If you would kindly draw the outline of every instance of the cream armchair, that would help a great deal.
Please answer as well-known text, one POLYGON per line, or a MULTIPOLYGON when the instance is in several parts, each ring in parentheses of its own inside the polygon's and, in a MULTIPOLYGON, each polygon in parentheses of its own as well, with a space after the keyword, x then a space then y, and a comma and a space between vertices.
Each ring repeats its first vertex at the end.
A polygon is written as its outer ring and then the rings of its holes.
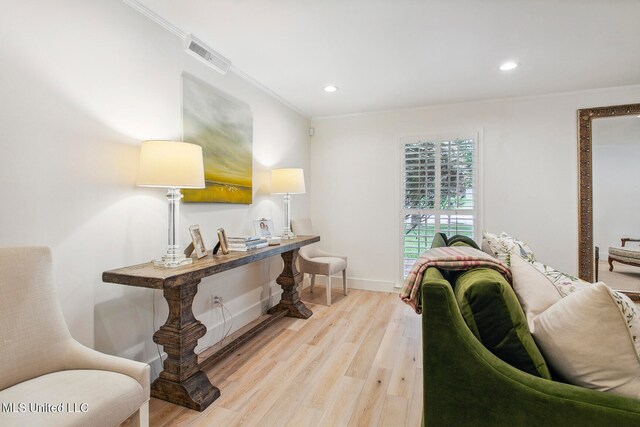
MULTIPOLYGON (((311 275, 310 290, 312 293, 315 282, 315 276, 318 274, 327 276, 327 282, 326 291, 327 305, 331 306, 331 292, 332 288, 331 275, 342 271, 344 295, 347 295, 347 278, 346 274, 347 262, 347 257, 343 256, 333 255, 321 250, 315 244, 300 248, 299 253, 299 270, 304 275, 306 273, 311 275)), ((295 234, 304 235, 313 235, 313 230, 311 220, 307 218, 292 220, 292 229, 295 234)))
POLYGON ((52 281, 52 257, 48 247, 22 247, 18 248, 0 248, 0 426, 116 426, 134 414, 134 424, 148 426, 149 368, 146 364, 100 353, 84 346, 73 339, 64 321, 52 281))

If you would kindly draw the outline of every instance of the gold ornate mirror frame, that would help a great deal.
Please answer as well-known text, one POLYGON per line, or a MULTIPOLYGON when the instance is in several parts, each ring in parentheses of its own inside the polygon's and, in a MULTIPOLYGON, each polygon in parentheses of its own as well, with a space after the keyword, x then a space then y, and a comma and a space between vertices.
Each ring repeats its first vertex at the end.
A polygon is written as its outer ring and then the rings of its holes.
POLYGON ((579 241, 578 245, 579 271, 579 278, 593 283, 595 266, 593 239, 593 208, 592 151, 592 119, 633 115, 640 115, 640 104, 623 105, 592 108, 578 110, 578 152, 579 206, 579 226, 578 233, 579 241))

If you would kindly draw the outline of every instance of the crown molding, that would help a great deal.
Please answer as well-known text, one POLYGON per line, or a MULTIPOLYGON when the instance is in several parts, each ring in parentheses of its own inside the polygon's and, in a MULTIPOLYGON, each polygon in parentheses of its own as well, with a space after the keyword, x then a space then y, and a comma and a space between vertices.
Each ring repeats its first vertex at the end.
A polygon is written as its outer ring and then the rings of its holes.
MULTIPOLYGON (((229 71, 273 98, 288 108, 300 115, 310 120, 311 116, 285 99, 267 86, 231 64, 229 71)), ((183 40, 185 40, 188 34, 141 3, 136 0, 123 0, 123 2, 135 10, 183 40)))
POLYGON ((124 3, 128 5, 132 8, 156 23, 169 31, 180 38, 185 39, 187 35, 184 31, 179 28, 157 14, 147 7, 136 0, 123 0, 124 3))
POLYGON ((299 108, 282 97, 274 91, 267 86, 252 77, 236 67, 232 64, 229 71, 235 74, 240 78, 251 84, 275 99, 284 105, 298 114, 310 120, 311 116, 299 108))

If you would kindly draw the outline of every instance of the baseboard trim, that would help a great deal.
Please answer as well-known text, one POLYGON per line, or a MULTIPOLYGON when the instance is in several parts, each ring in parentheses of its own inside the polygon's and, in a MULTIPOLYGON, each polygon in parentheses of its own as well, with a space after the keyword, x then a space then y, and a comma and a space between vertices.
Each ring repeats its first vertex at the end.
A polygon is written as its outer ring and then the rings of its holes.
MULTIPOLYGON (((389 292, 398 293, 400 288, 397 288, 395 282, 349 277, 347 279, 349 289, 354 289, 381 292, 389 292)), ((342 275, 338 276, 332 276, 332 287, 337 288, 342 287, 342 275)), ((327 280, 326 276, 316 275, 316 283, 323 286, 326 284, 327 280)), ((306 274, 302 287, 303 290, 310 286, 310 276, 306 274)))

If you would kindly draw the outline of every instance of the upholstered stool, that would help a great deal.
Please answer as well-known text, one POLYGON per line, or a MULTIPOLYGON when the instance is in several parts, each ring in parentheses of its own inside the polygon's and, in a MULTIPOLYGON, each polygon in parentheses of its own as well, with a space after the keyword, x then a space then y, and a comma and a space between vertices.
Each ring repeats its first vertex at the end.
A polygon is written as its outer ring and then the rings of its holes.
POLYGON ((609 266, 609 271, 613 271, 613 261, 616 261, 625 264, 636 266, 640 266, 640 248, 622 247, 609 247, 609 255, 608 260, 609 266))

